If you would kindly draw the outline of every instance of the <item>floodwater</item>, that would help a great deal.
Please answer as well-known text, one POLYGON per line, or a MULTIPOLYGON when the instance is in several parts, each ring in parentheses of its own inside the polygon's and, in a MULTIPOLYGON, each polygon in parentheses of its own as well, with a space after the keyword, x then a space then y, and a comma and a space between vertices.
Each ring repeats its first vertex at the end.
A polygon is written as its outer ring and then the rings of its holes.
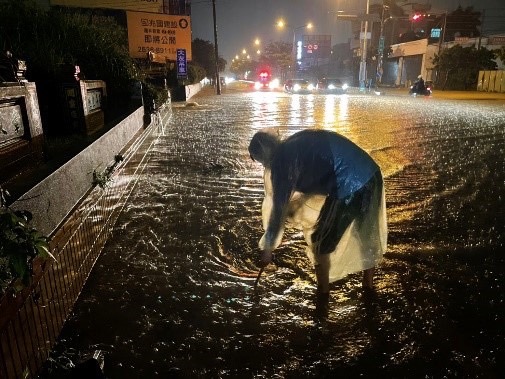
POLYGON ((104 371, 108 378, 313 378, 335 377, 448 378, 454 377, 493 378, 504 377, 505 337, 504 238, 505 202, 505 107, 504 103, 454 101, 425 98, 352 94, 342 96, 292 95, 281 93, 226 93, 220 96, 197 97, 198 105, 173 104, 173 116, 149 154, 149 162, 90 277, 66 326, 42 377, 61 377, 70 365, 99 349, 105 356, 104 371), (314 273, 304 253, 305 246, 301 233, 289 229, 272 265, 263 274, 255 292, 253 287, 257 271, 258 241, 261 236, 262 167, 248 158, 247 146, 254 133, 264 128, 276 128, 282 137, 307 128, 322 128, 341 132, 369 152, 382 168, 385 180, 389 236, 388 250, 376 273, 376 299, 361 297, 361 275, 354 274, 332 285, 329 316, 325 322, 314 319, 314 273))

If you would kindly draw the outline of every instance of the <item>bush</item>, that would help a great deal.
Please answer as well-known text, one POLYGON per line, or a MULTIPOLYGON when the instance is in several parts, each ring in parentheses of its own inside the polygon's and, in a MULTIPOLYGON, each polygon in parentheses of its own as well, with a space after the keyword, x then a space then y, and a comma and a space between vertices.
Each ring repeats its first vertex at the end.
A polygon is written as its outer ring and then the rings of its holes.
POLYGON ((49 246, 46 237, 42 235, 36 230, 28 225, 33 216, 27 211, 14 211, 5 205, 5 197, 8 193, 0 187, 0 199, 1 203, 0 210, 0 296, 4 293, 11 283, 14 290, 18 291, 29 285, 33 272, 33 260, 38 257, 43 258, 53 257, 49 250, 49 246))
POLYGON ((169 94, 168 88, 163 85, 158 85, 150 83, 146 81, 143 84, 143 90, 144 108, 147 113, 151 113, 162 105, 168 100, 169 94))
POLYGON ((437 84, 443 89, 456 90, 466 90, 475 88, 478 80, 478 74, 480 70, 492 70, 496 69, 496 62, 493 60, 497 57, 494 52, 484 48, 478 49, 474 47, 463 47, 460 45, 456 45, 451 48, 445 49, 439 54, 435 55, 433 62, 439 74, 439 79, 437 84))

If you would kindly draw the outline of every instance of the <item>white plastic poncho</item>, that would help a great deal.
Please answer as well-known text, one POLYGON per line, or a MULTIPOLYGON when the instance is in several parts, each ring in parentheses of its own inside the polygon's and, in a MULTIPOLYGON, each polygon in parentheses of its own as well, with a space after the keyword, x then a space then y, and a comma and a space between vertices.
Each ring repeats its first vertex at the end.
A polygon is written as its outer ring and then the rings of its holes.
MULTIPOLYGON (((355 220, 349 225, 336 247, 324 260, 329 263, 329 279, 330 283, 345 277, 350 274, 374 267, 380 262, 387 246, 387 226, 384 188, 376 188, 372 196, 372 202, 364 221, 359 225, 355 220)), ((327 196, 315 195, 306 195, 295 191, 290 198, 287 222, 294 228, 302 230, 307 244, 306 252, 311 262, 315 265, 320 263, 321 256, 313 252, 311 236, 314 230, 321 209, 327 196)), ((266 230, 272 209, 272 185, 270 177, 270 170, 266 169, 264 174, 265 194, 262 206, 263 229, 266 230)), ((283 230, 280 231, 274 246, 278 247, 282 240, 283 230)), ((259 248, 264 249, 265 236, 259 242, 259 248)))

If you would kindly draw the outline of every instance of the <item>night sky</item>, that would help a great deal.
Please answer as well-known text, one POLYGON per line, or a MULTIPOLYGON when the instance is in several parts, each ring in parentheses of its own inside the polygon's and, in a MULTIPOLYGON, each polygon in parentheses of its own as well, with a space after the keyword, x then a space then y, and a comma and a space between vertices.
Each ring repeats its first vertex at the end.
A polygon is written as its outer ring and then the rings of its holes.
MULTIPOLYGON (((259 38, 263 46, 273 41, 283 40, 290 43, 293 39, 293 29, 304 25, 309 22, 313 22, 314 28, 307 34, 332 34, 332 44, 347 42, 350 35, 350 23, 342 20, 336 21, 336 11, 341 10, 351 13, 365 13, 366 5, 366 0, 216 0, 216 6, 219 54, 230 63, 233 57, 244 49, 253 52, 255 39, 259 38), (280 17, 284 19, 291 28, 283 31, 276 28, 275 23, 280 17)), ((477 10, 485 10, 484 29, 485 34, 505 34, 505 0, 417 0, 418 3, 431 3, 433 13, 437 12, 452 11, 459 5, 464 7, 472 6, 477 10)), ((214 43, 212 7, 212 0, 192 0, 192 22, 193 38, 200 38, 214 43)), ((303 34, 303 28, 296 30, 297 38, 303 34)), ((410 1, 396 1, 400 5, 412 2, 410 1)), ((381 3, 377 0, 370 0, 370 4, 381 3)), ((410 5, 405 7, 410 10, 410 5)))

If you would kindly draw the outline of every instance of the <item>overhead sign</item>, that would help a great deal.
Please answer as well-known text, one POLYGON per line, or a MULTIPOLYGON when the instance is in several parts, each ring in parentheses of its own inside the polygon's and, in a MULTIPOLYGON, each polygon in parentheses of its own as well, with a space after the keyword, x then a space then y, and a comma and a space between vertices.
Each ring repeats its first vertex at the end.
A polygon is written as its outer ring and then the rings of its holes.
POLYGON ((492 45, 505 45, 505 36, 492 36, 491 38, 490 36, 490 40, 489 44, 492 45))
POLYGON ((188 74, 187 69, 186 49, 177 49, 177 58, 176 62, 177 66, 177 74, 178 78, 187 78, 188 74))
MULTIPOLYGON (((361 40, 365 39, 365 34, 364 32, 360 32, 360 40, 361 40)), ((371 32, 367 32, 366 34, 366 38, 367 40, 370 39, 371 39, 371 32)))
POLYGON ((303 48, 302 59, 310 57, 319 58, 329 58, 331 51, 331 35, 303 35, 303 48))
POLYGON ((337 19, 340 19, 348 21, 357 21, 362 22, 366 21, 371 22, 379 22, 380 20, 379 16, 376 14, 339 14, 338 16, 337 14, 337 19))
POLYGON ((296 45, 296 59, 299 60, 302 58, 302 48, 303 46, 302 41, 298 41, 296 45))
POLYGON ((190 17, 138 12, 127 12, 128 39, 130 56, 134 58, 147 58, 155 62, 164 63, 168 60, 173 61, 177 61, 177 49, 186 49, 186 60, 192 61, 191 50, 191 36, 190 17))
POLYGON ((384 36, 380 36, 379 40, 379 44, 378 49, 379 53, 382 53, 384 50, 385 40, 384 36))
POLYGON ((163 0, 107 0, 50 0, 50 4, 54 5, 70 7, 93 8, 112 9, 118 9, 136 11, 158 13, 163 13, 163 0))

